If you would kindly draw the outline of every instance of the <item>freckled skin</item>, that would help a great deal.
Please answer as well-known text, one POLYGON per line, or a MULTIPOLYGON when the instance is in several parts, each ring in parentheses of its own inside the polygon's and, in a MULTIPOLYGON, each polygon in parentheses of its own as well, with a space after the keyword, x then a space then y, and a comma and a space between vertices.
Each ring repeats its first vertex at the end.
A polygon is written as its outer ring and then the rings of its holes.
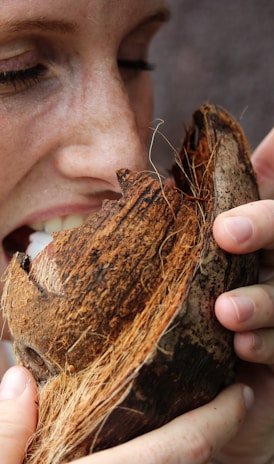
MULTIPOLYGON (((10 232, 23 224, 46 217, 78 212, 86 214, 100 206, 103 199, 117 195, 121 191, 114 171, 123 167, 140 170, 148 168, 146 148, 150 132, 148 128, 152 118, 152 97, 151 80, 148 73, 134 73, 117 67, 118 50, 121 58, 131 60, 147 59, 148 42, 159 25, 154 22, 142 29, 137 25, 164 5, 163 1, 153 0, 89 1, 60 0, 12 1, 2 0, 0 12, 0 59, 7 59, 29 47, 34 50, 34 59, 31 66, 41 61, 49 69, 47 79, 25 91, 13 96, 0 95, 0 133, 1 145, 0 164, 0 242, 10 232), (70 33, 65 35, 37 32, 39 43, 19 33, 11 36, 4 32, 4 25, 10 20, 26 18, 43 17, 53 20, 60 19, 78 24, 81 34, 70 33), (40 47, 41 35, 43 40, 40 47), (139 46, 141 40, 141 53, 139 46)), ((6 269, 7 261, 1 245, 0 252, 0 275, 6 269)), ((3 336, 8 337, 7 324, 3 336)))
MULTIPOLYGON (((140 26, 148 16, 161 12, 165 5, 163 0, 119 1, 119 9, 115 1, 93 1, 81 0, 76 3, 72 0, 24 2, 17 0, 12 3, 4 0, 1 4, 0 19, 1 30, 0 45, 0 71, 11 71, 40 64, 46 68, 42 79, 31 80, 25 85, 21 82, 16 83, 16 92, 12 83, 0 84, 0 131, 1 145, 0 164, 0 241, 13 230, 32 221, 73 213, 86 213, 100 207, 103 198, 112 196, 120 191, 115 172, 124 166, 134 170, 146 169, 148 165, 146 147, 149 136, 149 127, 152 117, 152 96, 151 79, 148 72, 134 72, 117 66, 117 60, 146 60, 150 41, 162 22, 154 19, 147 24, 140 26), (29 20, 62 21, 73 25, 74 29, 65 31, 41 29, 30 30, 26 27, 7 29, 10 22, 20 22, 23 18, 29 20)), ((2 245, 0 251, 0 274, 6 269, 7 261, 2 245)))

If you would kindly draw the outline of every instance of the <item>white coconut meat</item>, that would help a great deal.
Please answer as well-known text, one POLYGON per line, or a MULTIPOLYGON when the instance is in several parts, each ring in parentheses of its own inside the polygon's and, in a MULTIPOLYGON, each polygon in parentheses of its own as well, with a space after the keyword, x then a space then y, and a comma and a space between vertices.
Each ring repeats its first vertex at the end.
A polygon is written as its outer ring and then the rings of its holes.
POLYGON ((37 231, 32 233, 29 237, 29 242, 30 242, 27 248, 26 253, 31 259, 32 260, 37 256, 40 251, 41 251, 53 240, 52 235, 46 232, 41 231, 37 231))

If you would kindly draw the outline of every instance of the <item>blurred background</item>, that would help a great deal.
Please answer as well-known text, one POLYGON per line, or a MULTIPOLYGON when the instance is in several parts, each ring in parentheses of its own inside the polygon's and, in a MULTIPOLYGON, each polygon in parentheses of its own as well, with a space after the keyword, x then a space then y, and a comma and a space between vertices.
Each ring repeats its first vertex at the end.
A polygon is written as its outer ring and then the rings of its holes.
MULTIPOLYGON (((158 33, 151 49, 150 59, 157 66, 153 74, 155 89, 155 118, 162 118, 165 122, 160 129, 172 144, 178 147, 184 135, 183 124, 189 125, 193 111, 206 101, 210 103, 222 105, 239 119, 253 150, 274 124, 274 0, 169 0, 172 13, 171 21, 158 33)), ((170 166, 172 153, 164 139, 158 135, 154 144, 152 152, 153 161, 165 166, 170 166)))

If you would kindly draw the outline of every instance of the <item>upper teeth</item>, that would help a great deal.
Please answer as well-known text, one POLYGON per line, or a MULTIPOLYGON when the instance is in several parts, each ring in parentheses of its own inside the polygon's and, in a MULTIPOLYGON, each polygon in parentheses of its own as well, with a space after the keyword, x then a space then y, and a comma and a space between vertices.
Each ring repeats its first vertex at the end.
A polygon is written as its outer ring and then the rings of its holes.
POLYGON ((37 255, 37 254, 45 248, 52 240, 51 232, 58 232, 62 230, 69 229, 82 225, 84 218, 80 215, 75 214, 64 217, 58 217, 52 218, 48 220, 30 224, 29 226, 35 231, 29 237, 29 244, 27 248, 26 252, 33 260, 37 255))
POLYGON ((50 234, 54 232, 58 232, 62 230, 70 229, 82 225, 84 220, 83 216, 77 214, 74 214, 63 217, 56 217, 49 219, 45 221, 37 222, 30 224, 31 228, 36 231, 46 232, 50 234))

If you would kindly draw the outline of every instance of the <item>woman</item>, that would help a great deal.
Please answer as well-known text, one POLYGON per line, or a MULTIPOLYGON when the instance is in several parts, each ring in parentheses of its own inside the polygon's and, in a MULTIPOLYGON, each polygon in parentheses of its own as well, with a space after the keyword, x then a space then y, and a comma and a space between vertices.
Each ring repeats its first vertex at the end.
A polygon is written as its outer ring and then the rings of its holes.
MULTIPOLYGON (((150 40, 169 15, 165 0, 47 0, 12 0, 2 0, 0 12, 0 132, 1 138, 0 169, 0 217, 1 231, 0 268, 3 273, 14 250, 26 250, 30 234, 39 228, 46 234, 80 222, 99 208, 104 198, 119 198, 119 191, 115 171, 122 167, 139 170, 147 168, 146 146, 149 135, 148 129, 152 115, 152 92, 147 57, 150 40)), ((216 303, 216 315, 224 326, 235 331, 235 350, 246 363, 238 380, 244 383, 235 385, 223 392, 210 404, 182 416, 162 428, 119 447, 83 458, 79 463, 178 463, 200 464, 205 462, 264 464, 274 455, 273 435, 274 425, 273 373, 274 293, 271 278, 273 240, 274 204, 270 199, 230 211, 217 218, 214 230, 216 239, 223 248, 236 254, 262 248, 268 249, 262 261, 270 268, 263 285, 236 290, 220 297, 216 303)), ((29 373, 20 367, 14 367, 4 376, 0 393, 0 442, 2 462, 20 464, 27 439, 34 430, 36 421, 35 384, 29 373)), ((273 131, 253 158, 263 199, 273 197, 271 183, 274 173, 274 163, 271 159, 271 147, 274 143, 273 131)))

